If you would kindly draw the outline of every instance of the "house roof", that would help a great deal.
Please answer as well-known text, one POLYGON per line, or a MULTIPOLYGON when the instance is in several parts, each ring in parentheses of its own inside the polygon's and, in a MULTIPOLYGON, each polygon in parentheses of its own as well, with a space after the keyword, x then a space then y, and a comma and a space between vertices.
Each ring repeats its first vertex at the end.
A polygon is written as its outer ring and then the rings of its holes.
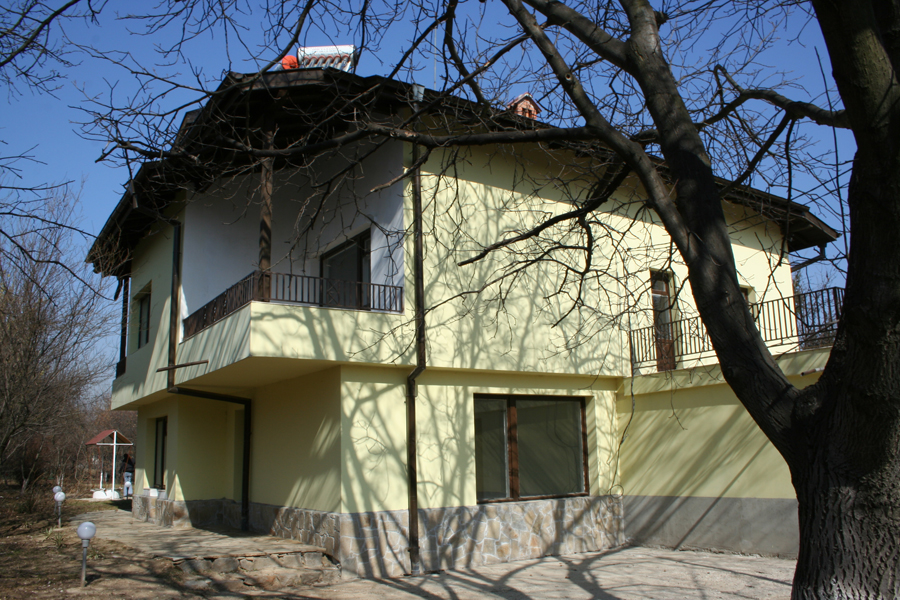
MULTIPOLYGON (((144 163, 126 187, 122 197, 99 234, 87 257, 97 273, 122 277, 131 273, 130 253, 138 242, 155 226, 166 221, 170 208, 178 205, 181 190, 202 190, 223 175, 252 171, 255 164, 242 150, 247 140, 258 149, 263 120, 270 117, 276 123, 274 148, 290 148, 311 131, 321 132, 319 138, 306 146, 304 152, 322 151, 337 146, 333 139, 348 132, 360 107, 389 117, 401 115, 418 93, 425 104, 436 106, 435 114, 452 114, 454 122, 465 124, 464 114, 477 115, 481 107, 459 97, 443 97, 440 93, 379 76, 364 77, 334 68, 302 68, 247 75, 229 72, 204 107, 186 114, 169 150, 158 159, 144 163)), ((731 190, 726 200, 747 207, 779 223, 785 234, 790 252, 823 245, 835 240, 840 234, 819 219, 806 206, 745 186, 731 190)), ((517 116, 508 111, 501 111, 491 119, 505 127, 542 127, 541 123, 517 116)), ((276 163, 303 160, 303 153, 298 151, 298 157, 275 156, 276 163)), ((721 178, 718 183, 724 188, 728 182, 721 178)), ((586 151, 596 153, 599 149, 592 147, 586 151)))

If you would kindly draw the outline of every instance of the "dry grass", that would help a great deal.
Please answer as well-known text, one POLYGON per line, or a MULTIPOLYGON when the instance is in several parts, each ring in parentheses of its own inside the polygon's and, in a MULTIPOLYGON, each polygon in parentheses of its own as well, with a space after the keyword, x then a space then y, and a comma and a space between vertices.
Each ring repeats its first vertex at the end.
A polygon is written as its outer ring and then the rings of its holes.
POLYGON ((57 528, 55 505, 49 492, 45 495, 21 496, 14 486, 0 486, 0 600, 82 597, 104 599, 123 598, 198 598, 193 594, 186 594, 181 584, 184 575, 166 559, 151 559, 122 544, 94 539, 89 550, 88 586, 82 590, 80 585, 82 546, 75 532, 75 523, 68 523, 68 518, 83 513, 100 510, 130 509, 130 500, 91 502, 84 500, 67 500, 63 506, 63 528, 57 528))

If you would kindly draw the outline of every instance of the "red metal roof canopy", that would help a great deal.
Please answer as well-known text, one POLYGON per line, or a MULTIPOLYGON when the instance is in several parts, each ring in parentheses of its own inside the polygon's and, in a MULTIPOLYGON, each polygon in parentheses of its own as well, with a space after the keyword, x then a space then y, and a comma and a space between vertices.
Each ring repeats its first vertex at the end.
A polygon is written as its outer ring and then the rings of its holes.
POLYGON ((131 444, 130 440, 120 432, 114 429, 111 429, 103 431, 92 438, 84 445, 96 445, 106 438, 110 436, 114 433, 117 433, 117 443, 125 445, 131 444))

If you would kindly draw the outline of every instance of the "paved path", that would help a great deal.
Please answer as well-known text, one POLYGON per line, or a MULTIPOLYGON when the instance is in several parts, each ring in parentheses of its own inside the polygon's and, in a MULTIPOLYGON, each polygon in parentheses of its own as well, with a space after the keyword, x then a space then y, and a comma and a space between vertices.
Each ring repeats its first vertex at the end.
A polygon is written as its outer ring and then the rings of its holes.
POLYGON ((418 598, 457 600, 492 598, 512 600, 619 600, 788 599, 794 564, 791 560, 645 548, 626 548, 602 553, 591 553, 482 567, 471 571, 446 572, 441 574, 381 581, 358 580, 345 582, 326 588, 304 591, 302 597, 332 600, 369 600, 380 598, 404 600, 418 598))
POLYGON ((322 548, 303 544, 298 541, 254 534, 223 528, 213 530, 163 527, 132 519, 131 512, 116 510, 94 512, 77 516, 70 519, 73 524, 91 520, 97 527, 97 537, 119 542, 155 557, 164 557, 177 561, 185 559, 202 558, 211 559, 230 556, 246 557, 316 551, 325 552, 322 548))
MULTIPOLYGON (((252 595, 293 600, 312 598, 326 600, 376 600, 387 599, 472 600, 486 598, 510 600, 677 600, 748 599, 785 600, 789 599, 794 560, 647 548, 625 548, 601 553, 590 553, 503 564, 469 570, 377 581, 352 579, 329 587, 284 589, 277 592, 259 592, 252 595)), ((98 537, 117 541, 154 555, 180 558, 252 551, 267 553, 285 552, 302 544, 267 536, 231 537, 206 530, 164 528, 132 520, 129 512, 110 511, 79 516, 72 521, 91 520, 98 526, 98 537)), ((206 593, 208 599, 244 597, 233 593, 206 593)))

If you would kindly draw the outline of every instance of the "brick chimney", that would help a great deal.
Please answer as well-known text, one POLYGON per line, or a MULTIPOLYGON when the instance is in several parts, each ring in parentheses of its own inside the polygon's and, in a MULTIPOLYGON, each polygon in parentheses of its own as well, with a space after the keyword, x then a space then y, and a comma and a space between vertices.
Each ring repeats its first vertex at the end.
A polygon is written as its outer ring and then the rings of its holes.
POLYGON ((535 119, 542 109, 528 91, 518 96, 507 104, 507 109, 512 111, 519 116, 530 119, 535 119))

